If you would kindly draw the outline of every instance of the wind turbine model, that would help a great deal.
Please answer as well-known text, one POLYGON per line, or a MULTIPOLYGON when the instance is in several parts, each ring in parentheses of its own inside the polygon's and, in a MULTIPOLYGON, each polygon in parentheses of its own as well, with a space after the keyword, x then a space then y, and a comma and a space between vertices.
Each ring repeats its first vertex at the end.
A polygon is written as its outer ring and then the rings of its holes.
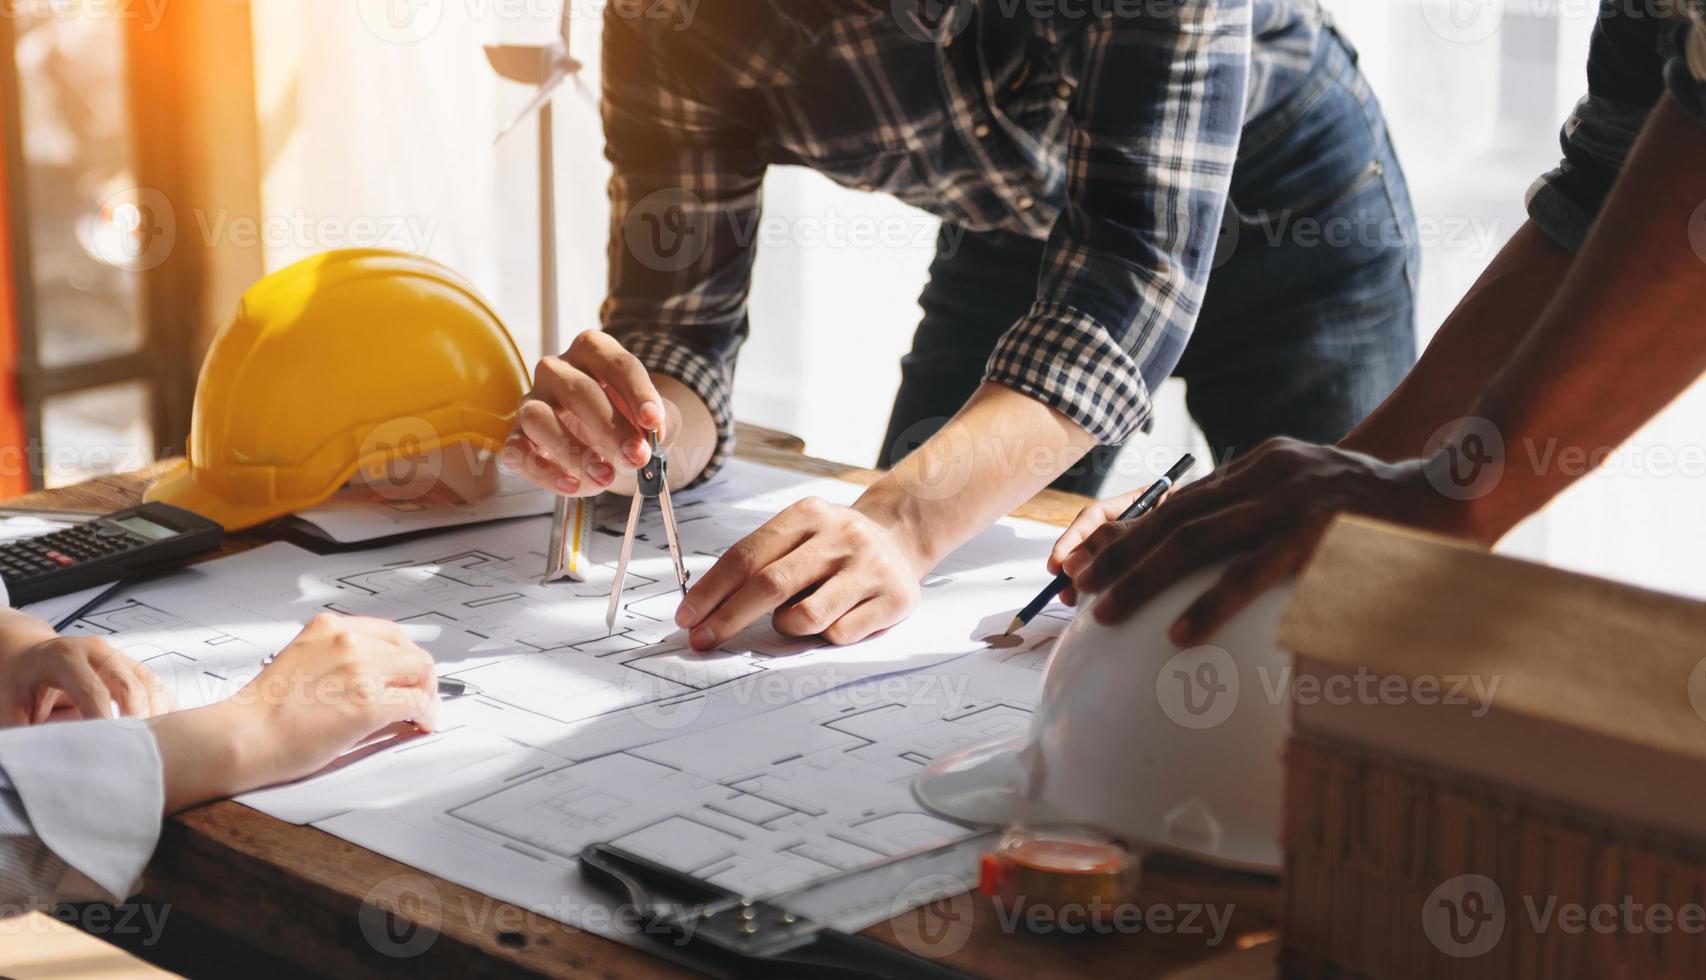
MULTIPOLYGON (((538 87, 535 96, 497 135, 493 143, 499 142, 532 115, 537 115, 539 168, 541 354, 550 355, 562 351, 559 322, 553 96, 565 81, 577 77, 582 64, 572 56, 570 47, 573 0, 564 0, 559 39, 548 45, 489 45, 483 48, 490 64, 503 79, 538 87)), ((555 504, 545 577, 547 583, 564 578, 581 581, 593 522, 587 500, 559 496, 555 504)))

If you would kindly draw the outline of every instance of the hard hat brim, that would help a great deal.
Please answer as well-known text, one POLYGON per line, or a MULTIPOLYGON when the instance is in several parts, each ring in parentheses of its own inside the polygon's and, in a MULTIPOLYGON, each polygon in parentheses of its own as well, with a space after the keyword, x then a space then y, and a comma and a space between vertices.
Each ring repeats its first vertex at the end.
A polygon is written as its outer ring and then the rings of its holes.
POLYGON ((144 501, 171 504, 204 516, 222 525, 227 532, 235 532, 256 526, 283 515, 277 506, 245 506, 233 504, 207 491, 198 484, 187 460, 178 458, 171 467, 155 479, 144 493, 144 501))
POLYGON ((975 745, 939 758, 927 767, 913 783, 914 797, 929 810, 958 821, 977 825, 1000 826, 1021 822, 1032 816, 1025 800, 1026 772, 1022 755, 1030 741, 1029 736, 1009 736, 975 745))

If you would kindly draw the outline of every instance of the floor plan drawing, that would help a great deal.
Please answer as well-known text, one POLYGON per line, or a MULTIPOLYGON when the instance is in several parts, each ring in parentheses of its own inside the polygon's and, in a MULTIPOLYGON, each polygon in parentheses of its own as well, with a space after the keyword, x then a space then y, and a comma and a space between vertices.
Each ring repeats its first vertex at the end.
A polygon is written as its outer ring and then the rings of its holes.
MULTIPOLYGON (((348 811, 315 825, 366 846, 411 853, 410 863, 529 908, 570 910, 596 899, 575 870, 575 855, 590 842, 611 842, 742 893, 763 896, 973 835, 977 831, 929 814, 914 800, 911 785, 919 770, 944 753, 1028 731, 1039 677, 1033 669, 990 649, 934 669, 861 681, 785 707, 688 735, 565 764, 542 754, 515 761, 507 774, 408 805, 348 811)), ((887 903, 846 909, 837 926, 862 929, 887 913, 887 903)), ((1053 638, 1046 626, 1038 641, 1053 638)))
MULTIPOLYGON (((1071 613, 1052 609, 1020 637, 991 643, 990 635, 1048 579, 1043 562, 1057 529, 1007 520, 954 554, 927 580, 921 607, 908 621, 848 648, 779 634, 764 619, 709 654, 694 653, 672 621, 679 595, 654 508, 646 512, 615 629, 603 622, 622 507, 602 507, 587 582, 540 585, 548 519, 527 518, 465 528, 326 557, 279 542, 138 586, 77 621, 69 631, 101 635, 160 673, 186 708, 236 692, 315 614, 328 611, 396 620, 433 655, 441 674, 470 684, 472 694, 443 704, 437 733, 364 749, 313 779, 244 796, 244 802, 282 818, 312 824, 412 865, 570 920, 556 900, 581 893, 573 857, 586 843, 612 839, 735 889, 765 894, 965 835, 967 829, 927 814, 911 797, 911 780, 932 758, 967 744, 1025 731, 1048 651, 1071 613)), ((678 495, 680 532, 691 573, 701 576, 728 547, 789 504, 809 495, 850 504, 859 488, 736 461, 712 485, 678 495)))

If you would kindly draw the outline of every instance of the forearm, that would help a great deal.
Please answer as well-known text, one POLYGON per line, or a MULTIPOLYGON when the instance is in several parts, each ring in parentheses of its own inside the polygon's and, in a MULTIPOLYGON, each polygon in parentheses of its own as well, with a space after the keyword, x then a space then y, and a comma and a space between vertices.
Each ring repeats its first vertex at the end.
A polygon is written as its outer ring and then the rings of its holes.
POLYGON ((169 814, 215 799, 227 797, 268 783, 271 778, 264 764, 263 739, 257 738, 247 717, 231 700, 200 708, 174 712, 154 722, 152 729, 161 760, 164 794, 164 811, 169 814))
POLYGON ((913 546, 920 577, 961 544, 1033 496, 1095 446, 1095 441, 1085 430, 1048 405, 999 384, 986 382, 948 424, 870 487, 854 507, 888 526, 901 529, 913 546))
POLYGON ((1563 464, 1583 455, 1595 465, 1706 373, 1706 335, 1698 324, 1706 304, 1706 276, 1690 232, 1691 218, 1706 198, 1706 132, 1666 96, 1651 115, 1574 266, 1545 315, 1493 381, 1471 414, 1487 419, 1504 437, 1506 466, 1496 490, 1477 504, 1482 522, 1499 534, 1542 506, 1586 473, 1587 467, 1563 464))
POLYGON ((1525 223, 1494 259, 1433 338, 1417 364, 1382 405, 1340 442, 1340 446, 1390 462, 1424 455, 1438 448, 1425 443, 1449 422, 1468 414, 1502 367, 1535 328, 1560 283, 1567 278, 1574 258, 1530 223, 1525 223))

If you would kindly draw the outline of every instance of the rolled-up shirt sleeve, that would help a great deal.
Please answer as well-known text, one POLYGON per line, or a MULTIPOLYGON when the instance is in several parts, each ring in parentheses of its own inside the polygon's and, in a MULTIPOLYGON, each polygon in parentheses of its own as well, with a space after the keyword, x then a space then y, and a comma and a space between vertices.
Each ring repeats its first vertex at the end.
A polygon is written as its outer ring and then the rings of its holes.
POLYGON ((1242 128, 1252 38, 1249 0, 1189 0, 1141 17, 1109 13, 1091 25, 1069 118, 1067 201, 1048 241, 1035 306, 1002 337, 988 362, 985 378, 1035 397, 1066 415, 1105 445, 1119 443, 1150 422, 1152 391, 1174 370, 1196 323, 1212 265, 1242 128))
POLYGON ((732 117, 728 108, 698 97, 654 49, 655 36, 629 18, 608 14, 605 33, 602 106, 608 158, 612 164, 608 295, 601 311, 602 326, 653 373, 676 378, 701 397, 717 425, 718 442, 700 480, 710 477, 733 450, 734 424, 731 401, 736 358, 749 331, 747 313, 765 166, 757 154, 758 139, 732 117))
POLYGON ((1590 46, 1587 93, 1574 108, 1561 131, 1562 161, 1531 186, 1526 203, 1531 220, 1553 241, 1573 253, 1581 248, 1651 112, 1667 91, 1697 122, 1706 123, 1706 1, 1686 0, 1686 17, 1661 17, 1648 10, 1629 13, 1617 4, 1602 5, 1590 46))
POLYGON ((137 890, 143 870, 158 843, 163 811, 163 786, 160 757, 151 730, 137 721, 87 721, 0 730, 0 906, 7 914, 48 907, 62 901, 123 901, 137 890))

